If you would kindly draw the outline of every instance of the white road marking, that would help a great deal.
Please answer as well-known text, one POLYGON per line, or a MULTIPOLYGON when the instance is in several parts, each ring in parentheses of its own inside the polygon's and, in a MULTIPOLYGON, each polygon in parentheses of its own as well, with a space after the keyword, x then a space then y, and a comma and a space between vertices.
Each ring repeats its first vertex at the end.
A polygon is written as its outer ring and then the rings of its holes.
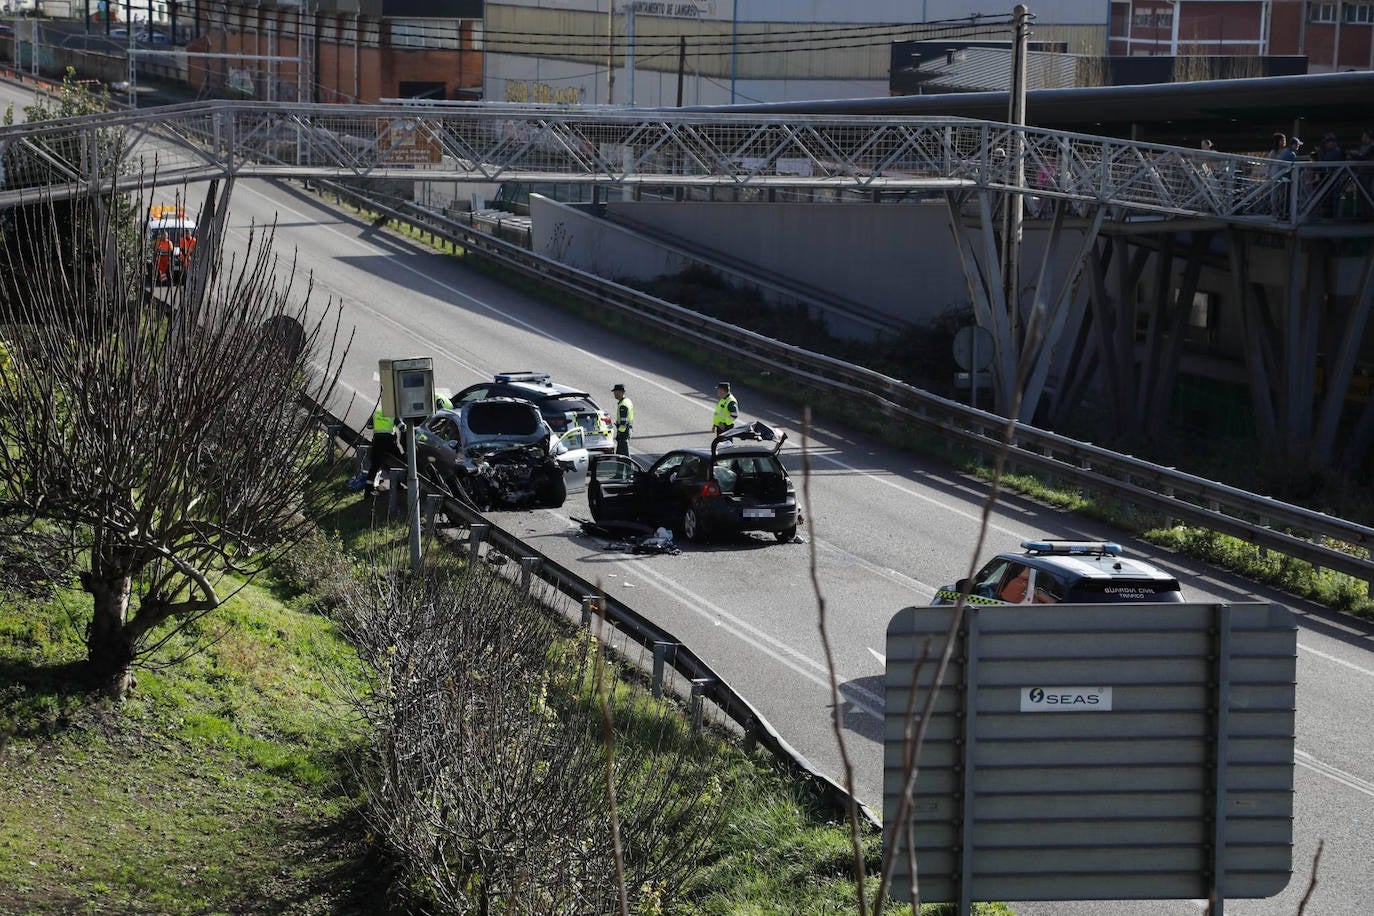
POLYGON ((886 669, 886 659, 885 655, 878 652, 871 647, 866 647, 868 652, 886 669))
POLYGON ((1295 763, 1368 796, 1374 799, 1374 784, 1357 776, 1325 763, 1305 752, 1298 750, 1295 754, 1295 763))
POLYGON ((1331 655, 1309 647, 1299 643, 1297 648, 1300 650, 1367 676, 1374 677, 1374 670, 1368 669, 1331 655))

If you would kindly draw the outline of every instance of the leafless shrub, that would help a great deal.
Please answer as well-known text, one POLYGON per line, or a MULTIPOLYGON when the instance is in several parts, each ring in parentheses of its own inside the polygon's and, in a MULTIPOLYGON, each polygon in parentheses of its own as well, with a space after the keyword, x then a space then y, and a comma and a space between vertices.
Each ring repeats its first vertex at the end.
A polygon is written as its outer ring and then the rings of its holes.
POLYGON ((718 780, 693 762, 681 718, 661 707, 637 713, 621 703, 605 705, 619 714, 613 741, 602 735, 603 696, 614 696, 616 679, 596 638, 563 639, 547 613, 483 571, 454 573, 430 569, 416 575, 379 574, 347 599, 341 617, 375 678, 374 692, 361 703, 376 732, 375 759, 363 774, 371 820, 428 898, 446 912, 608 913, 621 911, 621 894, 641 912, 654 911, 683 890, 708 847, 722 801, 718 780), (618 830, 623 862, 618 864, 613 834, 618 830))
POLYGON ((128 691, 133 663, 158 649, 173 632, 221 605, 221 574, 229 568, 251 576, 300 536, 336 489, 315 471, 322 451, 315 418, 300 404, 327 402, 343 359, 336 309, 309 310, 309 291, 299 303, 291 292, 293 272, 279 280, 271 233, 255 233, 242 259, 220 266, 218 240, 211 233, 196 250, 203 268, 172 296, 170 318, 148 305, 143 289, 145 249, 130 251, 120 213, 99 197, 74 200, 69 245, 50 247, 57 212, 30 207, 0 259, 15 277, 23 264, 43 264, 0 304, 10 323, 0 332, 9 360, 0 380, 0 518, 44 525, 60 535, 61 548, 82 563, 81 585, 93 598, 87 641, 89 672, 115 697, 128 691), (299 350, 281 346, 281 320, 300 325, 299 350))

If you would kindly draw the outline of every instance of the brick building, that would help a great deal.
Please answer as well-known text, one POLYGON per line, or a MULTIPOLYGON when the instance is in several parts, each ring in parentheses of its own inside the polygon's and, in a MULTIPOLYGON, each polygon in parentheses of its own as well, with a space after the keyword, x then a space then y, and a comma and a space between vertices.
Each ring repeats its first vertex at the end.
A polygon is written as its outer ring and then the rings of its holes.
POLYGON ((191 17, 194 37, 186 45, 187 50, 213 56, 189 58, 187 77, 190 85, 207 96, 245 97, 267 101, 372 102, 385 98, 480 99, 483 69, 480 48, 484 0, 277 0, 267 3, 191 1, 178 4, 182 18, 191 17))
POLYGON ((1156 55, 1185 56, 1298 55, 1308 57, 1310 73, 1374 69, 1374 0, 1143 0, 1124 0, 1111 3, 1109 54, 1129 56, 1156 55))

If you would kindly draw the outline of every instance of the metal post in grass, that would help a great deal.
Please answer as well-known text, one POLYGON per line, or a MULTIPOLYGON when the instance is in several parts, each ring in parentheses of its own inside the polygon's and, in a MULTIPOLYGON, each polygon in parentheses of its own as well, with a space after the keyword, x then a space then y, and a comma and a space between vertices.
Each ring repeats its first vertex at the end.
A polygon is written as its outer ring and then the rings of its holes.
POLYGON ((675 650, 676 643, 664 641, 655 641, 653 645, 653 659, 651 685, 651 690, 653 698, 661 698, 663 694, 665 663, 670 650, 675 650))
POLYGON ((437 515, 444 498, 442 494, 432 493, 425 496, 425 523, 431 537, 437 536, 437 515))
POLYGON ((692 680, 689 702, 689 712, 692 730, 700 730, 703 720, 704 694, 707 686, 711 683, 710 679, 701 678, 692 680))
POLYGON ((326 440, 326 453, 327 463, 332 465, 336 458, 336 443, 341 428, 340 424, 334 423, 330 423, 325 426, 326 440))
POLYGON ((475 564, 480 558, 480 550, 482 542, 485 540, 490 530, 489 524, 477 523, 469 526, 469 548, 470 560, 475 564))
POLYGON ((581 603, 581 623, 583 627, 590 628, 593 615, 601 613, 600 597, 596 596, 583 596, 581 603))
POLYGON ((528 594, 531 590, 534 576, 541 567, 542 561, 541 557, 520 557, 520 563, 521 567, 520 582, 521 591, 528 594))
POLYGON ((388 516, 397 516, 401 510, 400 497, 401 499, 402 482, 405 478, 406 473, 405 469, 392 468, 387 470, 388 490, 388 516))

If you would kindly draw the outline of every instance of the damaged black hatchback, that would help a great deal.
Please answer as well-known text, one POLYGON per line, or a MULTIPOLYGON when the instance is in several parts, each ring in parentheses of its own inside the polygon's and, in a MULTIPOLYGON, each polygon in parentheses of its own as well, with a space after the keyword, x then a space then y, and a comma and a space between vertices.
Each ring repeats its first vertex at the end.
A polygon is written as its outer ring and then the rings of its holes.
POLYGON ((585 471, 587 459, 586 449, 567 449, 544 421, 537 408, 527 402, 498 398, 465 402, 455 408, 438 411, 415 429, 417 469, 427 482, 483 511, 495 508, 561 507, 568 493, 565 473, 585 471))
POLYGON ((617 455, 593 455, 588 473, 587 494, 592 518, 603 527, 627 523, 671 528, 694 542, 720 535, 754 531, 770 533, 781 543, 793 541, 800 519, 794 486, 777 455, 787 435, 759 422, 737 427, 715 438, 709 449, 692 448, 670 451, 647 468, 634 458, 617 455))

